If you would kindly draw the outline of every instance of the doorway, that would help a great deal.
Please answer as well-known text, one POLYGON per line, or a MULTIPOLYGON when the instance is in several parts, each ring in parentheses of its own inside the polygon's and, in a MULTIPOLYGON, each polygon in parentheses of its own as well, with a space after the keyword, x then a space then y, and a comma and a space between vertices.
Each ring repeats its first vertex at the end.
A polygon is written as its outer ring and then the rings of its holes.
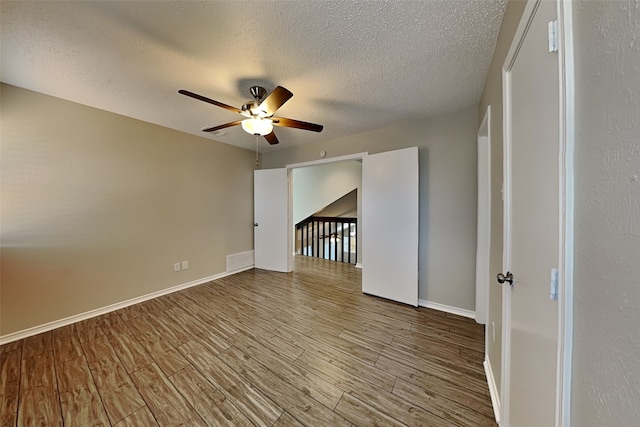
MULTIPOLYGON (((261 269, 284 272, 292 272, 294 265, 294 233, 293 206, 292 202, 293 194, 291 183, 294 169, 347 161, 361 160, 369 153, 358 153, 356 154, 288 165, 284 168, 270 169, 260 169, 254 171, 254 237, 255 267, 261 269)), ((360 218, 362 210, 358 209, 360 218)))
POLYGON ((353 264, 357 263, 358 254, 357 243, 360 231, 358 227, 361 209, 362 163, 359 159, 295 168, 291 172, 292 202, 294 253, 298 255, 309 256, 353 264))
POLYGON ((364 153, 318 161, 289 165, 281 169, 255 170, 255 191, 264 191, 270 194, 256 194, 254 200, 255 226, 269 228, 272 223, 281 223, 284 217, 288 221, 284 243, 279 238, 272 241, 257 241, 267 235, 259 229, 254 234, 256 268, 278 271, 280 265, 287 265, 283 272, 292 272, 294 263, 293 238, 293 222, 291 196, 291 177, 293 169, 321 163, 358 159, 363 160, 362 177, 362 208, 359 215, 362 219, 362 248, 363 272, 362 289, 364 293, 417 306, 418 302, 418 151, 417 147, 401 149, 369 155, 364 153), (258 182, 273 175, 278 177, 279 182, 266 186, 258 182), (258 250, 268 251, 275 256, 263 257, 258 250), (273 264, 259 264, 257 260, 272 259, 273 264), (287 203, 278 202, 265 206, 271 200, 281 201, 284 197, 287 203), (398 207, 403 207, 398 215, 398 207))
MULTIPOLYGON (((361 166, 363 158, 369 154, 367 152, 286 165, 286 170, 288 190, 287 219, 288 259, 289 271, 293 271, 295 266, 294 260, 296 244, 295 225, 299 219, 303 218, 305 210, 299 210, 295 203, 296 199, 304 198, 303 205, 307 205, 306 213, 315 208, 312 207, 321 207, 332 198, 331 194, 337 194, 356 184, 360 190, 362 181, 362 171, 361 167, 352 166, 344 170, 338 165, 354 162, 361 166), (312 173, 297 178, 308 182, 324 174, 333 175, 326 184, 330 186, 336 185, 338 188, 337 192, 328 189, 322 191, 322 196, 315 200, 303 191, 296 193, 294 186, 294 171, 306 170, 312 173), (336 183, 342 179, 344 179, 341 183, 336 183)), ((357 211, 357 221, 360 225, 362 221, 362 202, 361 195, 362 191, 358 190, 357 211)), ((359 226, 358 242, 362 241, 362 230, 359 226)), ((361 269, 360 254, 355 266, 361 269)), ((361 243, 358 243, 357 253, 361 254, 361 243)))

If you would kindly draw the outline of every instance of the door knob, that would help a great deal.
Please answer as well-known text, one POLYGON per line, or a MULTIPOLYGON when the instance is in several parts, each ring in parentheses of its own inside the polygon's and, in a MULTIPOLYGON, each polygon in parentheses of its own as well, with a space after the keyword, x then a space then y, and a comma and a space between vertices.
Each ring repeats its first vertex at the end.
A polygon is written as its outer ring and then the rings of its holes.
POLYGON ((513 285, 513 281, 514 281, 512 273, 508 271, 506 274, 500 273, 497 274, 497 281, 501 284, 508 282, 512 287, 513 285))
POLYGON ((256 227, 258 226, 258 223, 257 222, 253 224, 255 228, 256 227))

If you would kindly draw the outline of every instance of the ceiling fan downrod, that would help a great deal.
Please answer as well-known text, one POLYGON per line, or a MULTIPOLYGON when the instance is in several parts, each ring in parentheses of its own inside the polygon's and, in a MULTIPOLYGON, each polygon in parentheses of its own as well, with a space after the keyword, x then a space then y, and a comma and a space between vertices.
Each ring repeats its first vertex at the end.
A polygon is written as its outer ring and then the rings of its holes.
POLYGON ((265 97, 267 93, 265 89, 263 87, 259 86, 251 86, 250 88, 250 92, 256 101, 260 101, 265 97))

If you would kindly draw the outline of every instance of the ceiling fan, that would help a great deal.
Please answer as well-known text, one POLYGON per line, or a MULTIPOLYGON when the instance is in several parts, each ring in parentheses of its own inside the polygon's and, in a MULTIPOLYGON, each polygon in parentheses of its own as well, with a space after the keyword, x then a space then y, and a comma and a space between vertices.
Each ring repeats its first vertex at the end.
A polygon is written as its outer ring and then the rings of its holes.
POLYGON ((274 116, 275 112, 292 97, 293 93, 281 86, 276 87, 268 96, 266 90, 260 86, 251 86, 250 91, 254 99, 243 104, 240 109, 228 105, 189 91, 181 89, 179 93, 217 106, 242 115, 247 118, 203 129, 204 132, 214 132, 229 127, 239 125, 247 132, 256 136, 264 136, 270 145, 278 144, 279 142, 273 130, 273 125, 319 132, 323 131, 323 126, 316 124, 297 120, 274 116))

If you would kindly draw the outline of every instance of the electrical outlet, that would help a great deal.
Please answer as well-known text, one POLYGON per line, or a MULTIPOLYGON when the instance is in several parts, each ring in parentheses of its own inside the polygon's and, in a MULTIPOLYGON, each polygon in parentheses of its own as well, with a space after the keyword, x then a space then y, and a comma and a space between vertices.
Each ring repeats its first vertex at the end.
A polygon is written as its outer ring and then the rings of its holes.
POLYGON ((182 261, 181 266, 183 271, 184 270, 185 270, 189 268, 189 262, 188 260, 186 261, 182 261))
POLYGON ((492 341, 495 342, 495 333, 496 331, 495 322, 492 321, 491 324, 492 322, 492 341))
POLYGON ((177 272, 181 270, 181 264, 179 262, 174 264, 174 272, 177 272))

